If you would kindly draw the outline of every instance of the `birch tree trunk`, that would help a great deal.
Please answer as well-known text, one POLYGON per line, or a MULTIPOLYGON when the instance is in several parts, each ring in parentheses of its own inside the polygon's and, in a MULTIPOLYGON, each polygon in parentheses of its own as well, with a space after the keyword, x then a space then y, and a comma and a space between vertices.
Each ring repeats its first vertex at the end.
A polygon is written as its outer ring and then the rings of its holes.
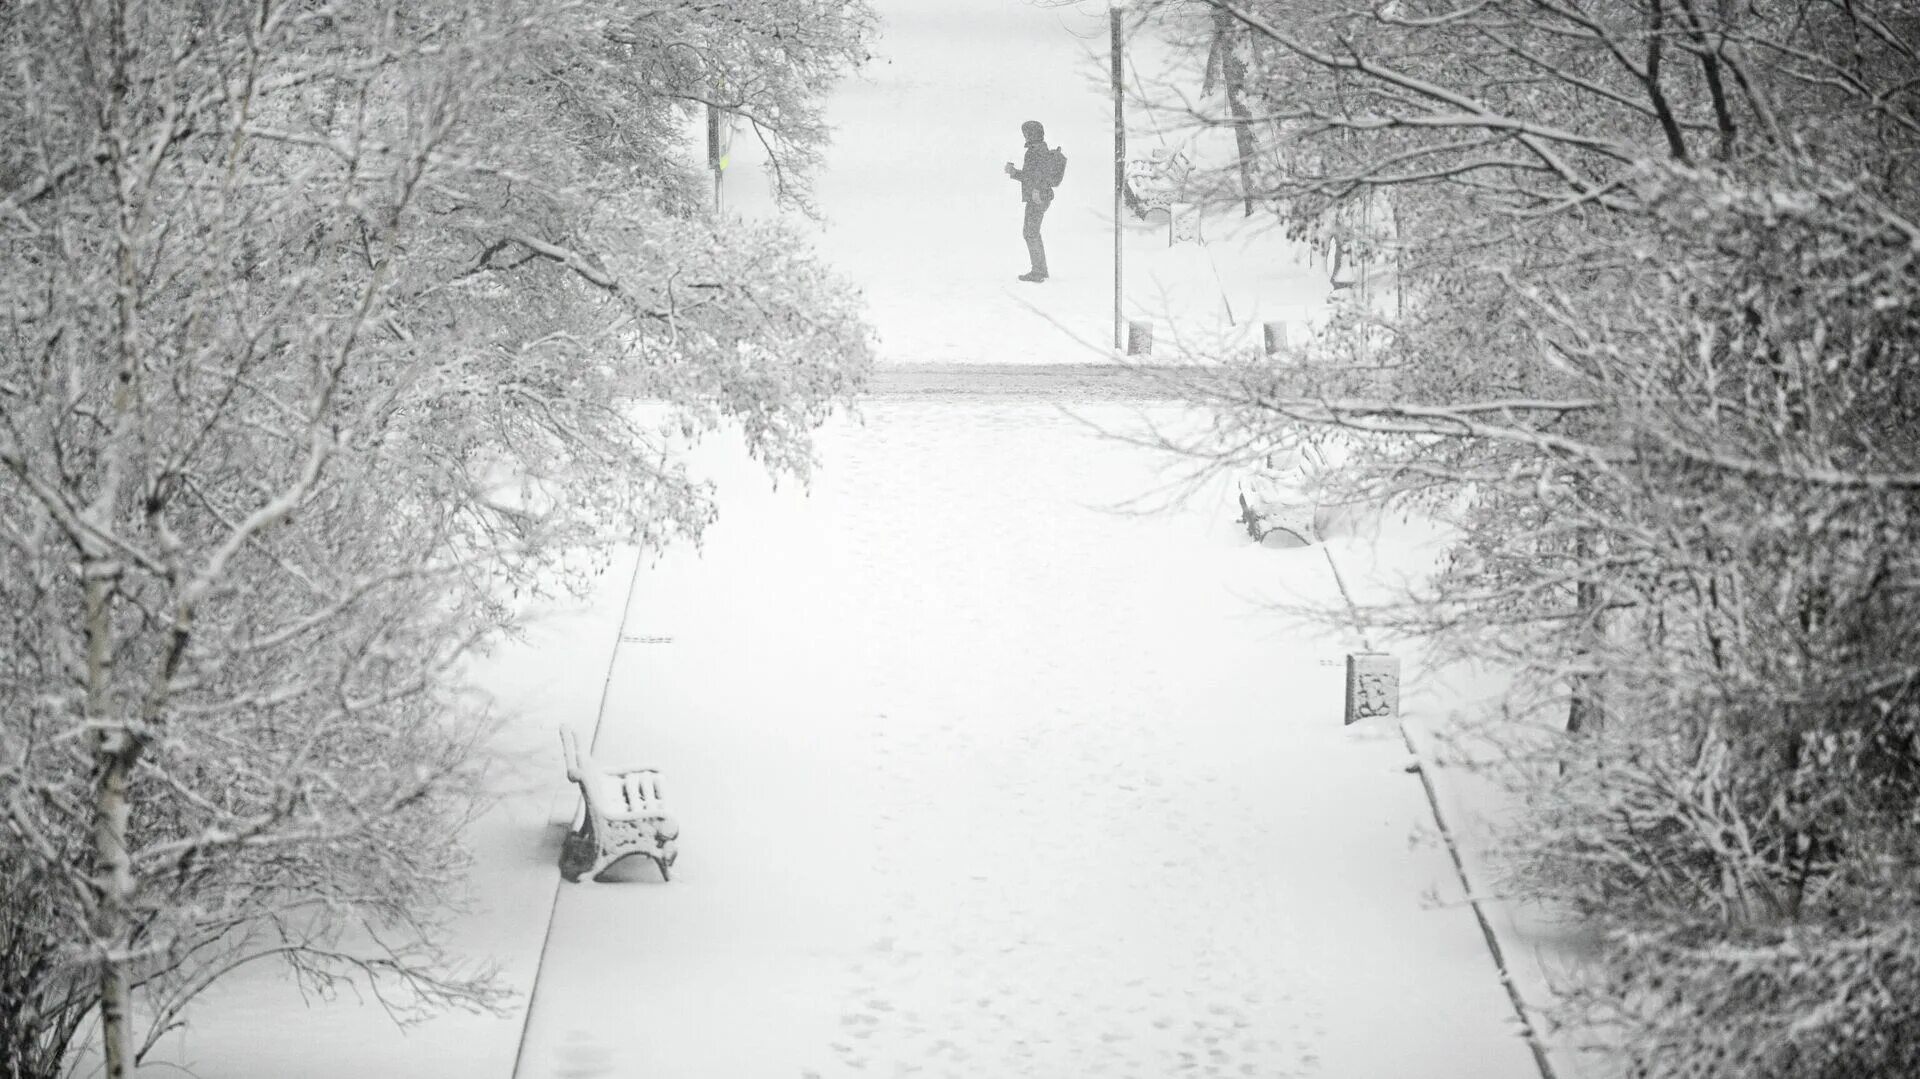
MULTIPOLYGON (((129 846, 129 782, 139 751, 137 736, 113 692, 115 651, 113 607, 120 567, 112 552, 103 548, 82 562, 86 618, 88 740, 93 764, 93 846, 95 902, 91 930, 99 956, 99 1012, 106 1079, 125 1079, 133 1073, 132 992, 127 968, 136 884, 129 846)), ((101 483, 85 515, 88 525, 102 536, 113 535, 127 469, 140 375, 137 326, 140 291, 137 200, 141 179, 133 161, 127 105, 130 59, 125 0, 111 0, 106 9, 107 37, 102 135, 108 154, 116 211, 114 243, 116 383, 110 391, 113 410, 101 483)))
POLYGON ((92 850, 94 865, 94 917, 90 929, 98 957, 99 1007, 105 1074, 111 1079, 122 1079, 131 1074, 131 991, 126 967, 135 885, 128 844, 130 812, 128 783, 138 751, 134 733, 116 712, 111 696, 113 656, 112 591, 117 569, 110 559, 90 561, 83 570, 86 608, 88 746, 94 772, 92 850))

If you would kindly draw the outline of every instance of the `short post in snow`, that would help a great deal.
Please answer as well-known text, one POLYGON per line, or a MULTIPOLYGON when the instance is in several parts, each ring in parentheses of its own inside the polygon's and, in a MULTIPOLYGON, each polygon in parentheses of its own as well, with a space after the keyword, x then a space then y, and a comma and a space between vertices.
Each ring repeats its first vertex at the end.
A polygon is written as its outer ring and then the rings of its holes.
POLYGON ((1285 322, 1264 322, 1263 327, 1264 351, 1266 355, 1275 355, 1285 351, 1288 346, 1287 326, 1285 322))
POLYGON ((1127 323, 1128 331, 1127 336, 1126 351, 1128 355, 1135 356, 1151 355, 1154 335, 1152 322, 1144 320, 1132 320, 1127 323))
POLYGON ((1122 64, 1123 54, 1123 24, 1124 4, 1114 3, 1110 8, 1111 81, 1114 119, 1113 267, 1113 314, 1114 346, 1117 351, 1123 345, 1122 282, 1122 229, 1123 193, 1126 183, 1126 142, 1124 126, 1122 64))
POLYGON ((1371 718, 1398 718, 1400 671, 1398 659, 1390 654, 1378 652, 1348 653, 1346 662, 1345 726, 1371 718))

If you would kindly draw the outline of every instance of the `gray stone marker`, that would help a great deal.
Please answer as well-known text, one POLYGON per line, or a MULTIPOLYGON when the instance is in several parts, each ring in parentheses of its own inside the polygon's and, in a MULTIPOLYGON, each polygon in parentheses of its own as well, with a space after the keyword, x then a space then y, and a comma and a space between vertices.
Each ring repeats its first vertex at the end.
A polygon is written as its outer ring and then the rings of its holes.
POLYGON ((1348 653, 1346 667, 1345 723, 1349 725, 1369 718, 1396 718, 1398 714, 1400 679, 1399 660, 1390 654, 1377 652, 1348 653))

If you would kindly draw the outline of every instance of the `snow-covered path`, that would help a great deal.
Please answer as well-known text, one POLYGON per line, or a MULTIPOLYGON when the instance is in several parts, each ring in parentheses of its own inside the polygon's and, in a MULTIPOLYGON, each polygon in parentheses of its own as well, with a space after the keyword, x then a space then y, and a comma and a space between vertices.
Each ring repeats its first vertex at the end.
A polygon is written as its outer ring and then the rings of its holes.
MULTIPOLYGON (((540 625, 481 672, 515 722, 500 745, 517 763, 494 780, 504 802, 474 830, 476 911, 455 923, 455 948, 535 993, 516 1074, 523 1079, 648 1076, 654 1079, 940 1075, 987 1079, 1202 1075, 1531 1079, 1535 1074, 1485 949, 1459 899, 1444 853, 1408 841, 1432 821, 1391 730, 1340 727, 1340 656, 1351 644, 1289 627, 1259 603, 1287 588, 1330 599, 1334 587, 1321 553, 1250 547, 1217 487, 1164 515, 1111 512, 1167 480, 1154 454, 1095 436, 1047 402, 913 396, 953 388, 956 367, 1100 361, 1111 329, 1110 111, 1098 77, 1103 4, 1051 9, 1025 0, 875 0, 888 24, 871 68, 835 94, 828 113, 838 130, 819 183, 821 251, 865 291, 886 360, 931 365, 882 375, 864 427, 841 421, 827 429, 815 490, 770 492, 748 462, 710 454, 725 511, 703 554, 677 550, 642 575, 619 642, 623 565, 586 608, 540 625), (630 862, 620 883, 560 885, 547 953, 540 954, 561 829, 541 811, 566 812, 554 725, 590 725, 612 655, 601 757, 658 764, 686 832, 673 884, 630 862), (1074 163, 1045 227, 1055 278, 1038 289, 1012 280, 1024 266, 1014 188, 999 172, 1027 118, 1042 118, 1074 163)), ((370 999, 309 1007, 279 973, 262 968, 224 984, 143 1075, 190 1066, 203 1077, 508 1076, 521 1017, 450 1015, 401 1034, 370 999)), ((1129 315, 1158 317, 1160 341, 1251 333, 1261 319, 1315 320, 1326 274, 1254 241, 1168 248, 1158 227, 1129 229, 1129 315)), ((1106 425, 1128 422, 1105 375, 1033 371, 1106 425)), ((737 141, 729 209, 757 214, 750 139, 737 141)))
MULTIPOLYGON (((916 1074, 976 1077, 1390 1075, 1487 1079, 1535 1074, 1468 912, 1424 900, 1457 892, 1443 854, 1408 842, 1426 818, 1417 778, 1402 773, 1391 731, 1339 727, 1341 640, 1316 640, 1261 609, 1261 597, 1333 588, 1319 550, 1275 551, 1247 545, 1222 491, 1209 487, 1167 513, 1131 514, 1112 509, 1166 481, 1157 454, 1096 435, 1050 404, 905 401, 869 404, 865 424, 830 428, 815 490, 756 491, 745 461, 715 461, 729 505, 703 556, 678 552, 643 573, 616 661, 598 755, 661 766, 686 834, 671 885, 631 859, 610 883, 563 886, 522 1052, 523 1078, 650 1075, 676 1079, 916 1074)), ((1101 426, 1128 426, 1132 411, 1108 404, 1083 411, 1101 426)))
MULTIPOLYGON (((872 0, 884 21, 871 63, 836 89, 826 110, 834 132, 815 191, 822 220, 809 230, 822 257, 862 289, 884 361, 904 363, 1085 363, 1106 361, 1113 345, 1113 117, 1107 72, 1109 25, 1104 0, 872 0), (1001 170, 1022 157, 1020 125, 1031 118, 1044 123, 1048 142, 1069 155, 1069 169, 1043 226, 1052 278, 1038 287, 1014 279, 1028 268, 1018 188, 1001 170)), ((1258 342, 1261 321, 1291 322, 1297 334, 1323 317, 1329 278, 1301 246, 1285 240, 1267 214, 1250 221, 1230 207, 1210 216, 1202 231, 1210 243, 1169 245, 1164 212, 1143 223, 1125 214, 1125 318, 1153 321, 1159 356, 1217 341, 1258 342)), ((774 212, 763 154, 750 133, 734 137, 725 198, 727 211, 756 217, 774 212)), ((1129 157, 1169 147, 1205 154, 1144 116, 1130 115, 1129 157)), ((1129 43, 1129 70, 1155 81, 1170 60, 1144 35, 1129 43)))

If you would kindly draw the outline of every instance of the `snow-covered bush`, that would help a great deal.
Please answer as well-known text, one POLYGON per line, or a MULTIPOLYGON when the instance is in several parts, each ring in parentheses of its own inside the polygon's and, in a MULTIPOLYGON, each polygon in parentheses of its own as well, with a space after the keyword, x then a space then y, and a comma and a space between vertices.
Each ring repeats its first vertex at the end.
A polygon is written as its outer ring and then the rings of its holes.
POLYGON ((1669 0, 1578 5, 1408 3, 1333 9, 1286 0, 1205 0, 1232 16, 1254 106, 1256 196, 1300 228, 1385 188, 1393 195, 1408 317, 1315 342, 1287 364, 1243 363, 1200 391, 1221 416, 1213 453, 1240 458, 1291 437, 1300 422, 1369 432, 1345 482, 1445 517, 1459 541, 1442 573, 1370 617, 1433 640, 1443 656, 1497 662, 1517 676, 1512 712, 1566 730, 1537 754, 1539 724, 1505 729, 1529 812, 1513 837, 1513 875, 1523 892, 1562 903, 1606 937, 1597 979, 1572 998, 1566 1019, 1593 1027, 1644 1077, 1905 1075, 1915 1072, 1913 916, 1920 892, 1920 498, 1920 197, 1907 164, 1920 146, 1920 24, 1902 4, 1708 6, 1669 0))

